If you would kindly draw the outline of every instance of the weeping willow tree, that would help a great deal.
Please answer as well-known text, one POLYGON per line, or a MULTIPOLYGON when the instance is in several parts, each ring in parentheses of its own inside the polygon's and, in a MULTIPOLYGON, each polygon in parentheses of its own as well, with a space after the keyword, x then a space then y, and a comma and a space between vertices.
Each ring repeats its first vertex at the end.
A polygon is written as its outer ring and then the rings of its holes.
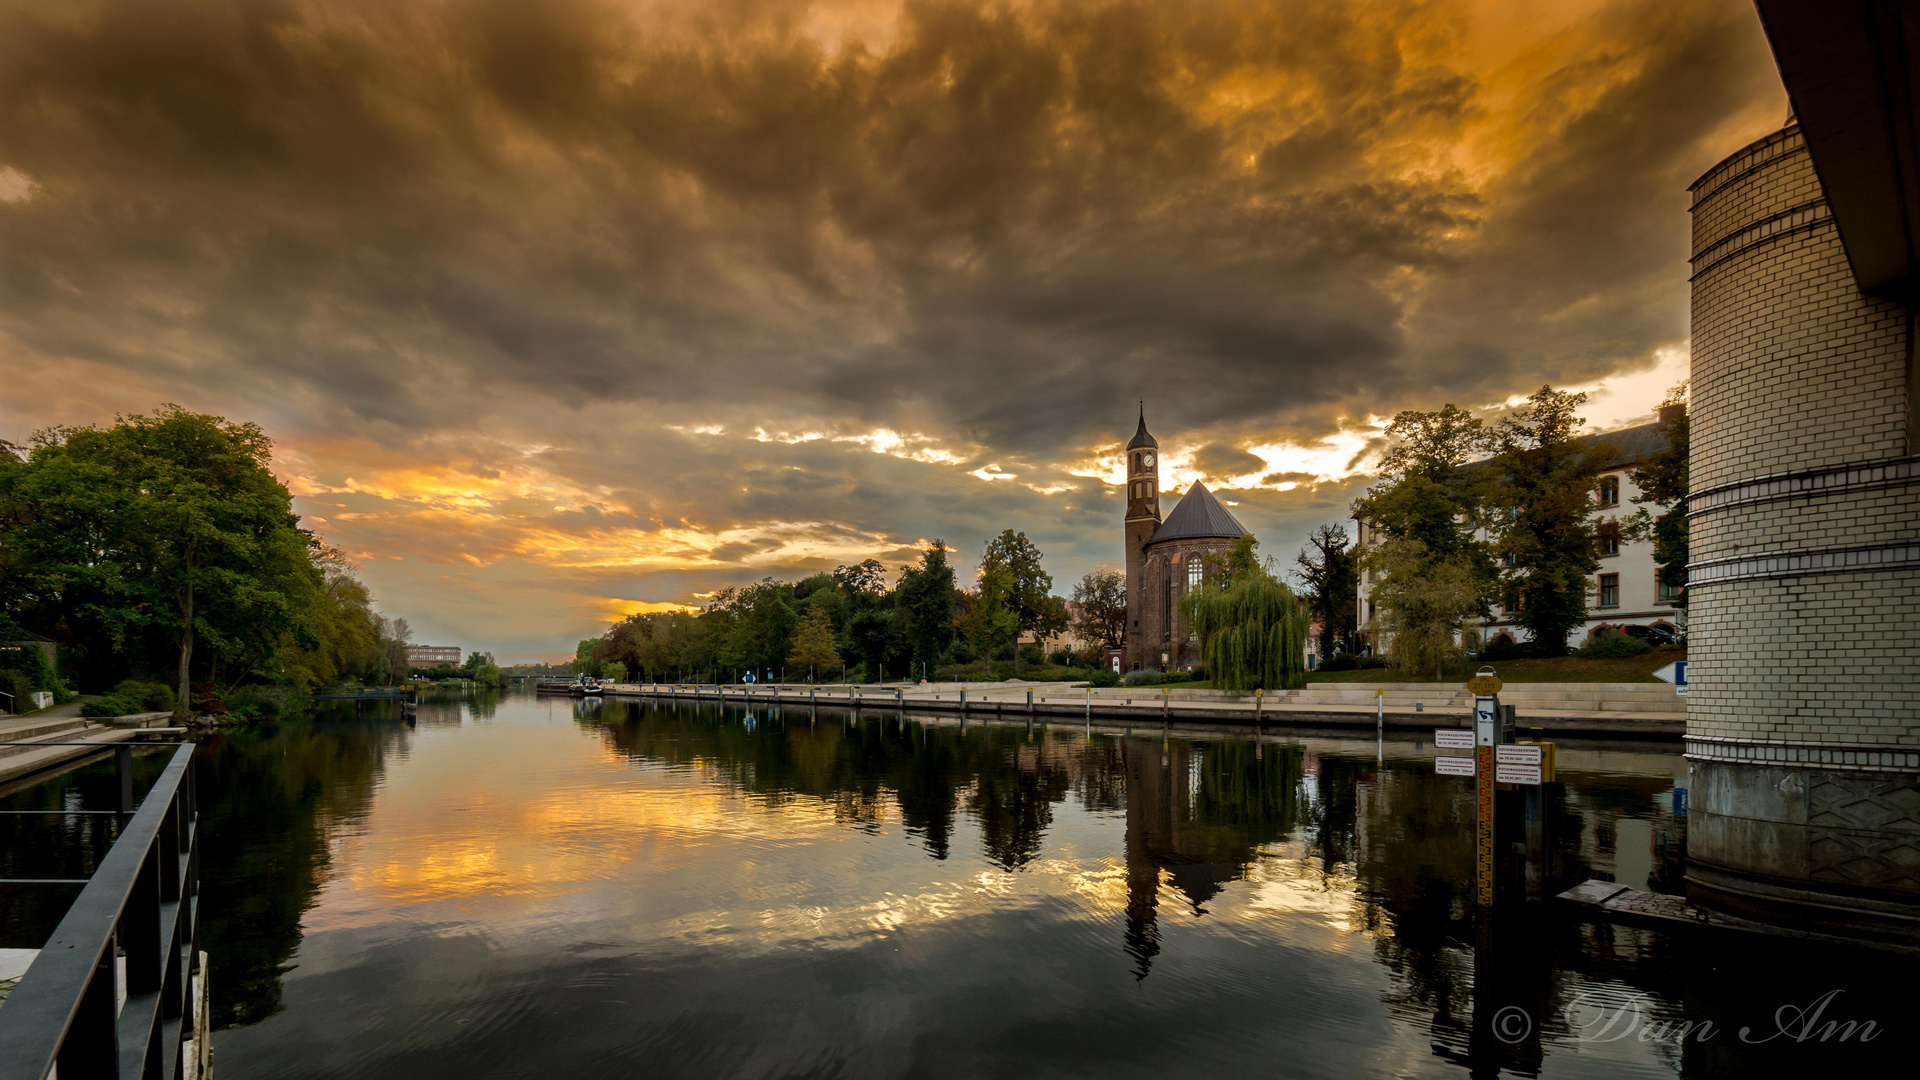
POLYGON ((1256 567, 1250 571, 1211 575, 1204 586, 1181 599, 1181 611, 1188 628, 1199 639, 1202 659, 1220 689, 1242 691, 1252 689, 1296 689, 1305 685, 1304 657, 1308 631, 1308 615, 1304 605, 1288 587, 1264 569, 1256 567))

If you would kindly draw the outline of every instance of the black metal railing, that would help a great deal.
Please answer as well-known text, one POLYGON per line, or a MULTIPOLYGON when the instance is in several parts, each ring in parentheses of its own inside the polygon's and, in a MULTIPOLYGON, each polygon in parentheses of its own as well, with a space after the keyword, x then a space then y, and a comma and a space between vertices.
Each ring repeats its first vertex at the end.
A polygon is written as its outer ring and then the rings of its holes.
MULTIPOLYGON (((191 1075, 188 1056, 204 1049, 192 1046, 199 970, 198 921, 197 799, 193 773, 194 744, 180 745, 135 813, 125 820, 120 835, 0 1009, 0 1078, 43 1080, 57 1067, 59 1080, 169 1078, 191 1075)), ((130 809, 130 773, 123 769, 122 806, 130 809)))
POLYGON ((412 700, 418 695, 417 687, 409 685, 393 687, 322 687, 314 689, 307 694, 310 701, 412 700))

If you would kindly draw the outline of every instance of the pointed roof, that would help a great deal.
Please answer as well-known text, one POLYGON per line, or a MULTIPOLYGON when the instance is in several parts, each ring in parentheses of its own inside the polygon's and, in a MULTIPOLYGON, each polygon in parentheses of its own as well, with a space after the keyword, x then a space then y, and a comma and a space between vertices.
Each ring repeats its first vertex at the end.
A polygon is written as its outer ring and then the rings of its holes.
POLYGON ((1149 434, 1144 421, 1144 402, 1142 402, 1139 422, 1136 434, 1126 448, 1127 451, 1143 448, 1152 448, 1157 449, 1157 441, 1149 434))
POLYGON ((1196 481, 1146 542, 1150 545, 1165 540, 1193 538, 1235 538, 1249 533, 1201 482, 1196 481))

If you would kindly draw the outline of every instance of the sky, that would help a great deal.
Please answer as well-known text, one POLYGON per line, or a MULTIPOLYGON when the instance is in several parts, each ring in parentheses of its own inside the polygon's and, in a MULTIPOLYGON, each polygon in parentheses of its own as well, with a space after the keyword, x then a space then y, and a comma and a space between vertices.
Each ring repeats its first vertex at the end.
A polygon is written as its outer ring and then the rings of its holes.
POLYGON ((1493 414, 1544 384, 1588 391, 1591 428, 1642 423, 1688 363, 1687 185, 1713 163, 1785 122, 1788 106, 1752 6, 1740 0, 1530 2, 886 2, 391 0, 0 0, 0 439, 177 404, 263 425, 305 525, 351 556, 387 614, 407 617, 418 641, 493 651, 503 662, 563 653, 620 614, 694 604, 727 586, 876 558, 896 566, 936 536, 955 548, 964 576, 989 536, 1013 527, 1036 542, 1062 596, 1085 571, 1122 564, 1120 453, 1144 400, 1169 497, 1203 479, 1283 564, 1318 523, 1343 521, 1392 414, 1451 402, 1493 414))

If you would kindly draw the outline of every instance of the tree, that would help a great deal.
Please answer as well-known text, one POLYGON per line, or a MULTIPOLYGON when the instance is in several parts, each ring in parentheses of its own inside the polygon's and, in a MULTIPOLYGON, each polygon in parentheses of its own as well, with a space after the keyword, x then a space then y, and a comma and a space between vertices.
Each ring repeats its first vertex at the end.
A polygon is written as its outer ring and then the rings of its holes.
POLYGON ((599 654, 601 638, 588 638, 580 641, 577 645, 572 667, 574 675, 597 678, 605 676, 607 663, 599 654))
POLYGON ((1630 539, 1653 542, 1653 555, 1662 583, 1680 592, 1676 604, 1684 607, 1690 550, 1686 504, 1690 488, 1690 420, 1688 404, 1689 386, 1683 382, 1669 391, 1658 410, 1668 447, 1652 455, 1629 473, 1640 493, 1633 501, 1641 507, 1627 522, 1625 533, 1630 539), (1648 504, 1661 510, 1657 517, 1648 511, 1648 504))
POLYGON ((1123 647, 1127 615, 1125 579, 1121 572, 1112 570, 1097 570, 1086 573, 1073 590, 1074 617, 1073 626, 1077 635, 1085 641, 1093 642, 1103 649, 1117 649, 1123 647))
POLYGON ((975 652, 986 657, 991 657, 993 648, 1018 634, 1019 616, 1012 600, 1015 587, 1012 572, 1004 569, 987 569, 983 567, 976 589, 962 594, 958 619, 959 629, 975 652))
POLYGON ((196 648, 203 645, 208 669, 225 660, 235 683, 257 669, 297 634, 308 647, 316 643, 306 620, 323 593, 324 573, 316 563, 317 540, 298 526, 288 491, 270 472, 271 442, 259 427, 167 405, 148 416, 120 417, 111 429, 59 428, 37 434, 24 466, 5 469, 7 515, 6 602, 11 609, 39 607, 65 626, 68 634, 113 651, 137 651, 149 635, 158 634, 171 645, 181 710, 188 709, 196 648))
POLYGON ((1499 425, 1488 491, 1495 537, 1493 549, 1502 561, 1504 601, 1539 649, 1554 655, 1564 654, 1568 636, 1587 616, 1590 577, 1599 566, 1592 522, 1598 454, 1606 448, 1584 446, 1575 434, 1583 420, 1575 412, 1587 397, 1544 386, 1499 425))
POLYGON ((981 566, 982 580, 991 572, 1005 572, 1005 605, 1014 617, 1014 628, 1010 636, 1015 638, 1015 676, 1019 674, 1018 633, 1039 630, 1056 614, 1048 605, 1053 580, 1042 568, 1042 554, 1022 533, 1009 529, 986 543, 981 566))
POLYGON ((1309 538, 1309 547, 1302 549, 1296 558, 1297 574, 1305 588, 1305 599, 1309 610, 1320 625, 1320 654, 1329 658, 1340 652, 1357 653, 1359 565, 1358 553, 1351 544, 1343 526, 1322 524, 1309 538))
POLYGON ((1473 566, 1464 558, 1433 559, 1419 540, 1404 537, 1387 540, 1364 555, 1367 566, 1377 577, 1372 594, 1378 612, 1375 625, 1376 639, 1386 642, 1386 652, 1396 667, 1412 672, 1434 671, 1436 681, 1444 675, 1444 669, 1465 656, 1455 641, 1460 629, 1483 610, 1484 587, 1473 566))
POLYGON ((1199 639, 1201 656, 1219 689, 1233 690, 1298 688, 1305 685, 1304 653, 1308 627, 1305 607, 1288 587, 1255 563, 1243 559, 1231 574, 1210 575, 1200 588, 1181 598, 1182 615, 1191 632, 1199 639))
POLYGON ((958 605, 954 574, 947 558, 948 549, 942 540, 935 539, 922 555, 918 566, 906 568, 896 591, 898 608, 907 616, 909 638, 912 643, 915 665, 923 671, 930 670, 953 642, 958 605))
POLYGON ((809 674, 809 681, 813 681, 817 670, 837 663, 839 658, 829 617, 824 607, 809 605, 801 620, 792 651, 787 658, 787 663, 797 668, 805 667, 809 674))
MULTIPOLYGON (((1484 519, 1484 481, 1465 464, 1492 447, 1492 439, 1478 418, 1450 403, 1433 412, 1403 411, 1387 428, 1393 444, 1383 456, 1377 483, 1353 504, 1353 516, 1375 532, 1380 543, 1356 558, 1360 568, 1376 576, 1372 597, 1379 614, 1369 629, 1377 648, 1392 652, 1391 634, 1410 633, 1418 640, 1432 641, 1458 632, 1469 617, 1484 615, 1498 588, 1498 571, 1486 546, 1475 537, 1475 528, 1484 519), (1430 604, 1421 589, 1422 579, 1471 583, 1474 596, 1464 613, 1448 603, 1430 604)), ((1411 641, 1399 649, 1403 656, 1416 645, 1411 641)))
POLYGON ((492 654, 475 651, 471 653, 460 669, 461 676, 481 686, 503 686, 506 680, 496 663, 492 654))

